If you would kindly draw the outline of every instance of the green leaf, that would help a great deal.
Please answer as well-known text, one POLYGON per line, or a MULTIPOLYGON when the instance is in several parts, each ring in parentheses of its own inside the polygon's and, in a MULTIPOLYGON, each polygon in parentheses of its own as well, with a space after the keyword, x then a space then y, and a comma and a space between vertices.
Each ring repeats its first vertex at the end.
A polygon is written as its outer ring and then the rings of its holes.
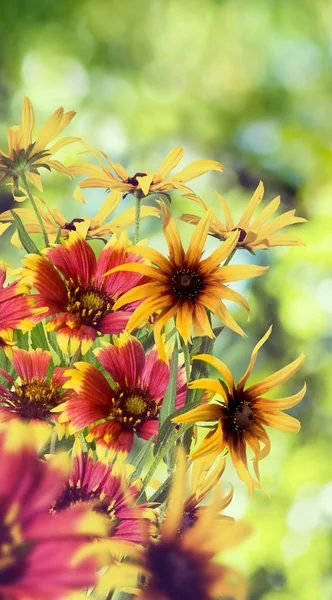
POLYGON ((150 452, 151 447, 153 443, 153 435, 143 446, 136 456, 130 462, 130 464, 136 467, 135 471, 130 475, 129 482, 140 477, 147 460, 147 458, 150 452))
POLYGON ((174 431, 173 435, 168 439, 167 443, 161 446, 158 453, 155 458, 144 480, 143 486, 141 492, 141 496, 148 485, 156 470, 159 464, 163 459, 169 451, 170 449, 182 436, 192 425, 190 424, 182 424, 178 429, 174 431))
POLYGON ((11 213, 15 221, 17 228, 19 237, 23 247, 28 253, 39 254, 39 250, 27 232, 21 219, 15 212, 14 210, 10 210, 11 213))
POLYGON ((44 350, 50 351, 48 340, 45 333, 44 328, 42 323, 38 323, 31 331, 30 333, 31 339, 31 345, 33 349, 35 349, 40 348, 44 350))
POLYGON ((23 350, 29 350, 29 337, 28 333, 23 333, 23 332, 19 330, 15 330, 14 333, 14 340, 15 340, 18 347, 19 348, 23 350))
MULTIPOLYGON (((17 374, 11 362, 8 358, 4 352, 4 351, 1 347, 0 350, 0 365, 2 369, 15 379, 17 378, 17 374)), ((8 389, 11 389, 12 385, 12 383, 2 376, 0 376, 1 378, 1 385, 2 385, 8 389)))
POLYGON ((167 499, 169 491, 171 486, 173 475, 172 473, 162 484, 156 492, 149 498, 149 502, 155 502, 162 503, 167 499))
POLYGON ((159 415, 159 427, 161 427, 166 418, 175 410, 178 369, 178 343, 176 338, 173 350, 171 361, 170 374, 169 381, 159 415))

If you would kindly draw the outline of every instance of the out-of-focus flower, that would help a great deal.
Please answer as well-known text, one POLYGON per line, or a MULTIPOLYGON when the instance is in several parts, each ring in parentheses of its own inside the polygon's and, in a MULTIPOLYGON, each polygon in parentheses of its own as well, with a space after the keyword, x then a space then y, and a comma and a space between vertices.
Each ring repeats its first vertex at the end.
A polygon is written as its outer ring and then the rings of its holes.
MULTIPOLYGON (((123 228, 133 224, 135 221, 135 206, 126 210, 120 215, 106 222, 105 221, 116 209, 120 201, 121 197, 108 199, 103 204, 94 217, 90 219, 85 217, 75 218, 70 221, 57 209, 49 208, 45 202, 40 198, 35 197, 45 205, 45 210, 39 208, 39 213, 42 220, 50 242, 54 243, 59 235, 64 238, 68 237, 70 231, 76 231, 83 237, 88 239, 95 238, 104 238, 112 233, 120 234, 123 228)), ((18 208, 13 211, 21 218, 24 223, 24 227, 29 234, 41 234, 41 228, 35 213, 32 209, 18 208)), ((5 223, 0 224, 0 236, 9 227, 14 218, 11 210, 0 214, 0 220, 5 223)), ((152 216, 160 217, 160 211, 156 207, 142 206, 140 213, 140 219, 152 216)), ((11 239, 11 243, 18 248, 23 248, 16 230, 11 239)))
POLYGON ((18 329, 25 332, 32 329, 34 325, 33 317, 43 311, 38 309, 32 296, 29 296, 30 286, 21 282, 21 278, 4 287, 6 276, 7 266, 0 260, 0 346, 11 360, 13 356, 12 348, 15 344, 13 341, 13 329, 18 329))
POLYGON ((108 537, 130 541, 137 543, 143 543, 147 528, 153 535, 155 530, 156 512, 145 504, 136 504, 142 485, 140 480, 128 481, 134 468, 130 464, 118 463, 108 465, 100 461, 94 461, 92 449, 84 454, 83 448, 80 441, 77 437, 73 447, 71 471, 64 487, 52 504, 51 512, 56 513, 81 503, 88 504, 94 511, 108 516, 108 537))
POLYGON ((145 547, 126 546, 126 551, 131 560, 109 570, 102 582, 104 592, 110 587, 117 586, 138 595, 143 600, 216 600, 220 595, 242 600, 246 598, 246 583, 239 572, 213 560, 220 553, 239 544, 250 533, 250 528, 246 524, 219 518, 219 502, 216 493, 210 505, 200 513, 195 523, 181 533, 181 523, 183 519, 185 484, 185 459, 182 453, 179 457, 165 518, 161 526, 159 539, 155 540, 147 539, 145 547), (139 574, 144 577, 143 587, 139 591, 135 586, 139 574))
MULTIPOLYGON (((254 213, 262 200, 264 192, 264 187, 262 182, 260 182, 244 212, 237 224, 234 223, 229 206, 224 198, 219 194, 217 194, 226 220, 226 225, 215 216, 212 219, 209 230, 209 234, 218 239, 223 240, 227 239, 233 231, 239 231, 239 238, 237 243, 237 247, 247 249, 252 251, 277 246, 294 246, 305 245, 299 238, 286 235, 273 235, 286 226, 306 222, 306 219, 295 216, 295 210, 291 210, 271 220, 270 219, 274 214, 278 208, 280 203, 280 196, 274 198, 262 211, 260 215, 255 220, 251 221, 254 213)), ((199 223, 200 217, 190 214, 184 214, 179 217, 182 221, 195 225, 199 223)), ((200 204, 204 211, 208 211, 208 207, 201 198, 194 194, 187 194, 186 197, 196 201, 200 204)))
POLYGON ((104 153, 93 151, 91 152, 99 159, 100 166, 87 163, 76 164, 69 167, 69 171, 74 175, 89 175, 89 177, 80 183, 74 195, 79 200, 84 202, 84 198, 80 189, 89 188, 104 188, 121 196, 126 193, 137 193, 141 198, 156 192, 162 192, 166 193, 173 189, 178 189, 185 192, 190 192, 190 189, 184 184, 189 181, 202 175, 212 170, 223 171, 223 166, 220 162, 212 160, 197 160, 175 174, 171 177, 167 177, 172 170, 177 166, 183 156, 184 150, 180 147, 175 147, 168 154, 156 172, 137 172, 131 176, 121 164, 113 163, 109 157, 104 153), (108 166, 103 162, 102 157, 108 161, 108 166))
POLYGON ((46 325, 47 331, 56 331, 60 348, 65 354, 69 345, 70 354, 74 353, 81 347, 83 355, 90 349, 98 333, 120 333, 124 329, 130 315, 138 304, 129 304, 119 311, 114 311, 114 303, 124 293, 140 282, 142 278, 139 274, 116 274, 103 277, 104 273, 112 267, 136 260, 142 263, 142 257, 126 251, 130 246, 127 233, 123 232, 118 238, 114 235, 105 246, 97 259, 90 245, 76 232, 70 231, 68 240, 61 239, 61 244, 44 250, 47 258, 40 255, 30 254, 24 259, 26 280, 39 292, 34 297, 38 307, 48 307, 43 317, 53 316, 46 325))
POLYGON ((302 353, 296 360, 272 375, 244 389, 256 361, 258 351, 271 334, 272 326, 256 345, 253 350, 248 368, 236 386, 229 368, 220 359, 206 354, 198 355, 193 358, 205 361, 219 371, 226 383, 222 384, 219 380, 211 379, 202 379, 191 382, 189 386, 194 389, 212 390, 221 397, 221 401, 214 401, 194 409, 185 414, 173 419, 177 423, 195 423, 212 421, 217 423, 207 435, 201 445, 192 455, 194 459, 204 456, 210 457, 210 464, 214 462, 215 457, 227 449, 240 479, 246 483, 250 495, 255 487, 262 488, 259 479, 258 462, 264 458, 270 453, 271 445, 270 440, 265 430, 264 424, 286 432, 297 433, 300 429, 300 422, 295 418, 281 411, 291 408, 299 403, 305 395, 306 385, 296 394, 289 397, 273 400, 263 397, 266 393, 285 382, 300 368, 306 356, 302 353), (253 465, 257 480, 253 478, 248 469, 246 449, 247 443, 254 453, 253 465))
MULTIPOLYGON (((183 511, 183 516, 180 528, 181 533, 185 531, 196 523, 202 513, 210 508, 208 505, 200 505, 216 487, 219 483, 225 469, 226 463, 226 459, 221 459, 218 466, 208 473, 205 467, 205 458, 203 457, 200 459, 196 459, 193 463, 192 468, 191 487, 192 491, 185 501, 183 511)), ((230 503, 233 497, 233 488, 231 487, 228 493, 219 498, 219 512, 223 511, 230 503)), ((217 523, 221 519, 230 519, 230 517, 220 514, 216 518, 217 523)))
POLYGON ((0 584, 0 592, 1 598, 13 600, 45 600, 61 600, 74 590, 80 590, 96 584, 96 561, 91 557, 79 562, 73 562, 77 554, 86 544, 92 536, 104 536, 107 532, 107 523, 106 518, 91 511, 84 505, 76 506, 54 516, 49 514, 49 508, 52 501, 59 493, 63 486, 69 470, 67 455, 54 456, 48 463, 39 459, 33 442, 33 426, 27 426, 17 421, 13 421, 0 430, 0 584))
MULTIPOLYGON (((62 163, 53 159, 54 154, 69 144, 81 138, 75 137, 66 137, 53 144, 49 145, 64 129, 68 125, 75 115, 75 111, 64 112, 63 106, 56 110, 41 128, 36 140, 32 142, 32 134, 34 126, 34 111, 30 99, 26 96, 23 101, 22 116, 22 121, 21 125, 10 127, 8 131, 8 155, 0 149, 0 183, 11 178, 13 182, 13 189, 17 187, 18 180, 22 175, 26 176, 35 187, 42 191, 42 185, 39 168, 53 169, 62 174, 70 175, 70 173, 62 163)), ((26 194, 14 196, 17 201, 25 200, 26 194)))
MULTIPOLYGON (((28 422, 44 422, 53 428, 55 415, 50 412, 57 405, 64 402, 69 395, 69 391, 60 391, 65 379, 63 375, 63 368, 55 368, 51 377, 47 377, 47 373, 51 359, 51 353, 40 349, 27 351, 16 348, 13 351, 14 356, 12 363, 20 379, 19 383, 4 370, 0 369, 0 375, 12 384, 12 390, 8 390, 5 386, 0 385, 0 421, 4 422, 16 418, 28 422)), ((65 433, 64 426, 56 422, 57 435, 61 439, 65 433)))
MULTIPOLYGON (((170 366, 160 359, 155 348, 146 356, 142 344, 130 334, 122 334, 117 338, 113 337, 114 345, 105 344, 103 348, 94 351, 103 367, 115 382, 111 385, 102 373, 93 365, 82 362, 75 363, 75 368, 64 373, 71 378, 63 385, 75 392, 70 399, 55 409, 64 413, 59 417, 59 422, 69 422, 71 432, 77 432, 98 421, 103 421, 89 429, 88 441, 95 440, 101 457, 106 451, 110 455, 114 454, 126 456, 132 447, 135 433, 143 439, 155 438, 158 432, 158 414, 163 402, 170 375, 170 366)), ((176 408, 183 406, 186 393, 184 368, 180 367, 178 372, 176 408)), ((170 357, 170 345, 167 346, 168 353, 170 357)))
POLYGON ((214 337, 207 311, 211 310, 226 326, 243 336, 243 331, 224 304, 223 300, 231 300, 241 305, 249 312, 249 307, 245 299, 237 292, 230 289, 227 285, 230 282, 263 275, 268 268, 254 265, 236 265, 218 266, 228 257, 235 247, 240 233, 235 231, 227 241, 208 257, 202 260, 202 254, 213 214, 211 209, 206 213, 195 230, 186 253, 185 253, 176 224, 165 204, 160 202, 163 219, 163 228, 169 250, 169 258, 164 257, 160 252, 147 247, 135 246, 134 251, 153 262, 157 267, 144 264, 128 264, 117 267, 109 272, 128 271, 144 274, 149 278, 149 282, 129 291, 115 303, 116 310, 128 302, 145 299, 135 311, 128 321, 126 328, 132 331, 157 310, 162 310, 154 325, 154 333, 156 345, 161 356, 165 358, 162 339, 162 329, 169 320, 176 316, 176 327, 185 342, 190 341, 192 325, 196 335, 214 337))

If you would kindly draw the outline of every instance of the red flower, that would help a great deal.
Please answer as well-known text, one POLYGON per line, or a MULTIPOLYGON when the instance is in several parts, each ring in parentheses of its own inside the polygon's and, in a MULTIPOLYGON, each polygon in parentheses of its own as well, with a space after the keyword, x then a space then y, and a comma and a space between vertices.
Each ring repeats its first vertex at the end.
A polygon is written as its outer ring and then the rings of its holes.
POLYGON ((155 521, 155 512, 145 504, 135 504, 141 489, 141 481, 134 481, 128 485, 128 479, 132 467, 127 464, 107 465, 100 461, 93 461, 93 454, 91 449, 85 455, 82 446, 78 438, 74 442, 71 472, 64 488, 52 505, 52 513, 61 511, 77 504, 85 503, 90 505, 95 512, 107 515, 109 522, 108 535, 114 539, 126 540, 136 543, 143 543, 146 537, 147 529, 151 529, 151 521, 155 521))
POLYGON ((68 469, 65 455, 55 456, 48 462, 40 461, 32 442, 31 428, 16 421, 12 421, 7 432, 0 432, 0 452, 2 459, 0 465, 0 597, 6 600, 61 600, 72 591, 92 586, 96 583, 96 564, 93 558, 79 562, 74 561, 76 554, 93 535, 101 536, 105 534, 105 518, 88 511, 85 505, 76 506, 53 516, 49 514, 49 507, 54 497, 58 495, 63 485, 68 469))
POLYGON ((38 307, 48 307, 48 311, 44 313, 44 317, 52 316, 46 326, 48 331, 57 331, 59 347, 66 353, 69 341, 71 355, 80 347, 84 355, 92 345, 98 333, 121 333, 138 302, 128 304, 118 311, 113 311, 113 306, 116 300, 142 280, 142 275, 123 273, 102 277, 110 268, 130 262, 142 262, 143 258, 126 251, 130 244, 126 233, 122 233, 118 239, 114 234, 97 259, 90 245, 76 232, 70 232, 68 240, 61 239, 61 244, 44 250, 47 258, 33 254, 27 256, 23 261, 27 268, 25 272, 28 280, 40 292, 35 295, 38 307))
MULTIPOLYGON (((113 387, 101 372, 93 365, 82 362, 75 363, 75 368, 65 372, 71 379, 65 383, 64 387, 73 389, 76 393, 55 411, 64 410, 59 418, 60 422, 70 422, 72 431, 77 432, 98 421, 103 420, 101 424, 95 425, 90 429, 89 438, 110 451, 128 453, 131 449, 135 433, 145 440, 158 434, 158 414, 162 404, 169 380, 170 366, 159 358, 156 348, 146 356, 142 343, 127 333, 113 338, 115 346, 106 343, 104 348, 95 350, 98 360, 111 377, 114 383, 113 387)), ((184 404, 186 389, 184 369, 180 367, 178 373, 176 409, 184 404)))
POLYGON ((33 298, 27 295, 31 288, 17 280, 4 287, 6 276, 6 271, 0 264, 0 345, 11 360, 13 355, 11 348, 14 344, 12 340, 12 329, 18 329, 25 331, 30 330, 34 325, 34 321, 30 320, 32 316, 38 312, 34 307, 35 303, 33 298))
MULTIPOLYGON (((47 373, 51 358, 51 353, 40 349, 28 351, 15 348, 12 363, 20 379, 19 384, 6 372, 0 369, 0 374, 12 384, 13 390, 9 390, 4 386, 0 384, 0 400, 4 405, 0 406, 0 421, 6 421, 15 418, 25 421, 41 421, 53 424, 54 415, 49 411, 66 400, 69 395, 68 391, 61 392, 59 388, 64 384, 63 369, 59 368, 54 369, 52 376, 48 378, 47 373)), ((62 426, 57 426, 59 437, 63 435, 62 426)))

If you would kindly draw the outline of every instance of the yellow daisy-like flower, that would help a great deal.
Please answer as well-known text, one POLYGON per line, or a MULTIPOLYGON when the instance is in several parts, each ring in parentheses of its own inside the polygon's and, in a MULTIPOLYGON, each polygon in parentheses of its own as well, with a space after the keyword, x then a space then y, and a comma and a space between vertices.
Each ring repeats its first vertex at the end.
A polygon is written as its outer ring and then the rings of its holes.
MULTIPOLYGON (((252 251, 277 246, 296 246, 305 245, 299 238, 286 235, 274 235, 284 227, 300 223, 306 222, 306 219, 295 216, 295 210, 290 210, 277 217, 270 220, 278 208, 280 203, 280 196, 276 197, 264 208, 259 216, 253 220, 253 215, 263 199, 264 189, 263 183, 260 182, 254 193, 241 218, 236 224, 234 221, 229 206, 226 201, 221 195, 217 193, 223 213, 225 217, 225 225, 221 220, 214 216, 211 223, 209 234, 218 239, 223 240, 227 239, 233 231, 239 231, 239 238, 237 243, 237 247, 247 249, 252 251)), ((191 214, 184 214, 179 217, 182 221, 195 225, 199 223, 201 217, 191 214)), ((208 207, 201 198, 194 194, 187 194, 186 197, 198 202, 204 211, 208 211, 208 207)))
MULTIPOLYGON (((114 233, 119 235, 122 229, 135 223, 135 206, 126 210, 121 214, 106 222, 104 221, 116 210, 121 198, 115 196, 103 203, 103 204, 94 217, 90 218, 84 217, 75 218, 70 221, 57 209, 50 208, 42 199, 35 196, 36 199, 43 203, 45 210, 39 209, 39 213, 42 220, 50 242, 54 243, 59 234, 60 229, 60 238, 67 238, 70 231, 76 231, 83 237, 87 239, 96 238, 104 238, 114 233)), ((42 234, 39 222, 34 211, 30 209, 22 208, 18 208, 13 211, 22 219, 26 230, 30 234, 42 234)), ((3 221, 3 226, 0 222, 0 235, 9 227, 14 218, 11 210, 0 214, 0 220, 3 221)), ((141 208, 140 217, 141 219, 152 216, 160 218, 160 211, 155 207, 145 206, 141 208)), ((11 239, 11 243, 18 248, 23 248, 16 230, 11 239)))
POLYGON ((157 266, 148 266, 144 264, 125 264, 113 269, 109 273, 121 270, 137 272, 148 277, 149 282, 134 288, 123 295, 114 305, 115 310, 129 302, 145 299, 134 312, 127 323, 127 330, 131 331, 145 323, 149 317, 157 311, 161 311, 154 324, 155 342, 161 357, 166 360, 162 339, 162 329, 169 320, 176 316, 176 326, 185 343, 190 341, 192 325, 196 335, 214 337, 207 311, 211 311, 228 327, 241 335, 245 334, 224 304, 223 300, 231 300, 239 304, 249 312, 248 303, 240 294, 226 286, 230 282, 260 276, 266 272, 267 268, 254 265, 236 265, 219 266, 228 257, 235 247, 239 236, 239 232, 232 233, 228 240, 205 259, 201 258, 213 215, 212 210, 207 211, 195 230, 186 253, 173 217, 164 202, 158 201, 161 207, 163 220, 163 229, 169 249, 169 258, 164 257, 161 253, 153 249, 137 245, 131 250, 151 261, 157 266))
POLYGON ((206 173, 211 170, 222 171, 224 166, 219 162, 212 160, 196 160, 180 171, 171 177, 167 177, 172 170, 177 166, 183 156, 184 150, 180 147, 175 147, 168 154, 156 172, 137 172, 131 176, 122 165, 118 163, 113 163, 109 157, 104 153, 92 151, 99 161, 100 167, 87 163, 76 164, 69 167, 70 171, 74 176, 79 174, 91 176, 80 183, 74 195, 79 200, 83 202, 85 201, 80 189, 89 188, 103 188, 122 195, 126 193, 135 193, 142 198, 156 192, 162 192, 166 193, 173 189, 178 189, 185 192, 191 192, 185 183, 206 173), (105 158, 108 162, 107 166, 101 159, 101 157, 105 158))
MULTIPOLYGON (((15 189, 21 174, 25 175, 35 187, 42 191, 42 185, 39 168, 53 169, 62 174, 70 175, 70 173, 62 163, 53 159, 54 154, 69 144, 81 138, 75 137, 66 137, 52 145, 49 145, 63 130, 75 116, 75 111, 64 112, 63 107, 58 108, 51 116, 42 127, 35 141, 32 141, 32 134, 34 126, 34 111, 30 99, 26 96, 23 101, 22 116, 22 124, 8 128, 8 155, 0 149, 0 183, 11 177, 15 189)), ((22 201, 27 197, 23 192, 22 196, 15 196, 16 201, 22 201)))
POLYGON ((270 440, 265 430, 264 425, 270 426, 285 432, 296 433, 300 430, 300 422, 295 418, 281 412, 298 404, 304 397, 306 390, 306 385, 296 394, 289 397, 273 400, 266 398, 265 394, 288 380, 303 364, 306 355, 301 354, 297 359, 272 375, 244 389, 256 361, 258 351, 271 334, 272 326, 254 347, 249 365, 245 373, 236 385, 229 369, 220 359, 206 354, 198 355, 193 359, 203 360, 218 370, 224 380, 225 384, 215 379, 203 379, 194 381, 189 384, 189 388, 209 390, 220 396, 220 400, 210 402, 172 420, 177 423, 216 422, 199 448, 191 454, 194 459, 201 457, 206 457, 206 468, 210 467, 218 455, 227 450, 241 480, 245 482, 251 495, 255 487, 262 488, 259 479, 258 462, 267 456, 270 452, 271 445, 270 440), (253 478, 248 469, 246 449, 247 445, 251 448, 254 453, 253 465, 257 480, 253 478))
POLYGON ((184 453, 180 452, 171 492, 167 505, 165 518, 161 526, 159 539, 147 539, 143 548, 127 544, 105 543, 111 549, 121 548, 132 562, 125 561, 115 567, 111 567, 102 580, 100 591, 105 594, 111 588, 118 587, 138 596, 143 600, 215 600, 220 596, 230 596, 236 600, 244 600, 246 596, 246 582, 239 572, 214 559, 222 552, 239 545, 250 534, 250 527, 244 523, 237 523, 230 519, 219 519, 220 502, 217 491, 210 505, 200 512, 192 525, 183 529, 183 519, 185 507, 186 461, 184 453), (136 583, 138 575, 143 575, 144 581, 143 589, 138 589, 136 583))

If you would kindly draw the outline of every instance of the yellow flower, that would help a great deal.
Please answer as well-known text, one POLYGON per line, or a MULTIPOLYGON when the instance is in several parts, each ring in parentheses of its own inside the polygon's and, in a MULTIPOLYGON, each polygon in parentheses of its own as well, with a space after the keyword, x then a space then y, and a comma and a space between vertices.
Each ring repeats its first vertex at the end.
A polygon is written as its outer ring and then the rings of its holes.
MULTIPOLYGON (((70 111, 65 113, 63 107, 56 110, 41 128, 39 134, 33 143, 32 136, 34 124, 34 111, 30 99, 26 96, 23 101, 22 116, 22 124, 8 128, 8 155, 0 149, 0 183, 8 178, 12 178, 14 187, 17 188, 18 179, 21 175, 25 175, 35 187, 42 191, 42 185, 39 168, 53 169, 62 174, 70 175, 69 171, 59 161, 52 159, 53 155, 67 145, 81 138, 75 137, 66 137, 52 145, 48 145, 63 131, 77 113, 70 111)), ((22 201, 27 197, 23 192, 22 196, 15 196, 16 201, 22 201)))
POLYGON ((80 190, 86 188, 102 188, 113 191, 122 195, 126 193, 137 193, 141 198, 156 192, 162 192, 166 193, 173 189, 178 189, 185 192, 190 192, 190 189, 183 184, 212 170, 223 171, 223 166, 220 162, 212 160, 197 160, 167 179, 168 174, 178 165, 183 155, 184 151, 182 147, 176 147, 171 150, 162 163, 157 171, 153 172, 137 172, 131 176, 122 165, 117 163, 113 163, 109 157, 104 153, 93 151, 92 152, 99 160, 100 166, 95 165, 88 163, 82 163, 69 167, 70 172, 74 175, 87 175, 91 176, 80 183, 74 195, 79 200, 84 202, 84 198, 80 190), (108 162, 108 166, 103 162, 100 157, 105 158, 108 162))
MULTIPOLYGON (((231 519, 219 519, 220 501, 216 492, 210 505, 200 512, 194 524, 183 531, 182 527, 185 505, 186 465, 184 453, 180 452, 169 499, 167 504, 166 513, 160 529, 160 536, 158 540, 148 538, 143 547, 126 544, 120 546, 131 562, 124 561, 117 566, 111 567, 102 580, 100 591, 105 594, 110 588, 118 587, 138 596, 143 600, 214 600, 221 595, 240 600, 244 600, 246 596, 246 582, 239 572, 214 559, 222 552, 238 545, 250 534, 250 527, 244 523, 237 523, 231 519), (145 580, 143 589, 137 589, 136 583, 138 575, 143 575, 145 580)), ((117 547, 116 542, 104 543, 112 549, 117 547)))
POLYGON ((262 488, 259 482, 258 462, 267 456, 270 452, 271 445, 270 440, 265 430, 264 425, 270 426, 285 432, 296 433, 300 430, 300 424, 298 420, 282 411, 298 404, 304 396, 306 391, 306 385, 296 394, 289 397, 273 400, 264 397, 266 393, 288 380, 303 364, 306 355, 301 354, 296 360, 272 375, 244 389, 256 361, 258 351, 271 334, 272 326, 254 348, 249 365, 245 373, 236 385, 229 369, 221 360, 209 355, 196 355, 195 359, 203 360, 218 370, 225 381, 225 384, 215 379, 203 379, 194 381, 189 384, 189 388, 213 391, 222 399, 200 406, 172 420, 177 423, 216 422, 199 448, 193 452, 193 458, 206 457, 206 469, 210 466, 218 455, 227 449, 240 479, 246 483, 250 495, 255 487, 262 488), (254 453, 253 463, 257 481, 253 478, 248 469, 246 450, 247 443, 254 453))
MULTIPOLYGON (((45 207, 45 211, 39 208, 39 213, 42 220, 50 242, 54 243, 60 231, 60 238, 67 238, 70 231, 76 231, 83 237, 88 239, 95 238, 104 238, 111 234, 120 234, 122 229, 134 223, 135 221, 135 207, 131 207, 118 216, 106 222, 104 222, 116 209, 120 201, 121 197, 114 197, 105 201, 94 217, 90 218, 84 217, 73 218, 69 223, 65 216, 57 209, 50 208, 41 198, 34 196, 34 199, 39 200, 45 207)), ((18 208, 13 211, 20 217, 24 224, 26 231, 30 234, 41 234, 41 228, 35 213, 32 209, 18 208)), ((0 220, 4 222, 3 227, 0 222, 0 235, 8 228, 13 220, 13 216, 11 210, 0 214, 0 220)), ((160 212, 158 208, 147 206, 141 207, 140 219, 152 216, 160 217, 160 212)), ((18 248, 23 248, 16 230, 11 239, 11 243, 18 248)))
MULTIPOLYGON (((254 220, 252 220, 254 212, 260 204, 262 200, 264 192, 264 187, 262 182, 260 182, 242 216, 236 225, 226 200, 221 195, 217 193, 223 213, 225 217, 225 224, 215 216, 213 217, 209 231, 209 234, 218 239, 223 240, 227 239, 233 231, 239 230, 239 238, 236 247, 251 250, 265 249, 276 246, 294 246, 305 245, 299 238, 286 235, 273 235, 281 229, 292 224, 305 222, 306 219, 295 216, 295 210, 290 210, 274 219, 270 220, 278 208, 280 203, 280 196, 274 198, 262 211, 260 215, 254 220)), ((179 218, 184 221, 191 224, 197 225, 201 218, 192 214, 183 214, 179 218)), ((208 207, 201 198, 194 194, 187 194, 186 197, 198 202, 204 211, 208 211, 208 207)))
POLYGON ((245 299, 237 292, 227 287, 229 282, 260 276, 266 272, 267 268, 254 265, 219 266, 233 250, 238 240, 239 232, 234 232, 226 242, 205 259, 201 259, 206 239, 213 215, 212 210, 207 211, 194 232, 187 251, 184 251, 178 230, 169 210, 163 202, 159 201, 162 210, 163 228, 169 250, 169 258, 164 257, 161 253, 153 249, 141 246, 134 246, 131 250, 153 262, 157 266, 148 266, 144 264, 126 264, 113 268, 112 273, 120 270, 138 272, 149 277, 149 282, 134 288, 122 296, 114 305, 114 311, 129 302, 145 299, 134 312, 127 323, 127 329, 131 331, 146 322, 148 318, 157 311, 162 310, 154 324, 155 342, 161 357, 166 360, 162 339, 162 329, 169 320, 176 316, 176 327, 185 342, 190 341, 192 325, 196 335, 214 337, 207 311, 211 311, 228 327, 241 335, 245 334, 224 304, 223 300, 231 300, 238 303, 249 312, 249 307, 245 299))

